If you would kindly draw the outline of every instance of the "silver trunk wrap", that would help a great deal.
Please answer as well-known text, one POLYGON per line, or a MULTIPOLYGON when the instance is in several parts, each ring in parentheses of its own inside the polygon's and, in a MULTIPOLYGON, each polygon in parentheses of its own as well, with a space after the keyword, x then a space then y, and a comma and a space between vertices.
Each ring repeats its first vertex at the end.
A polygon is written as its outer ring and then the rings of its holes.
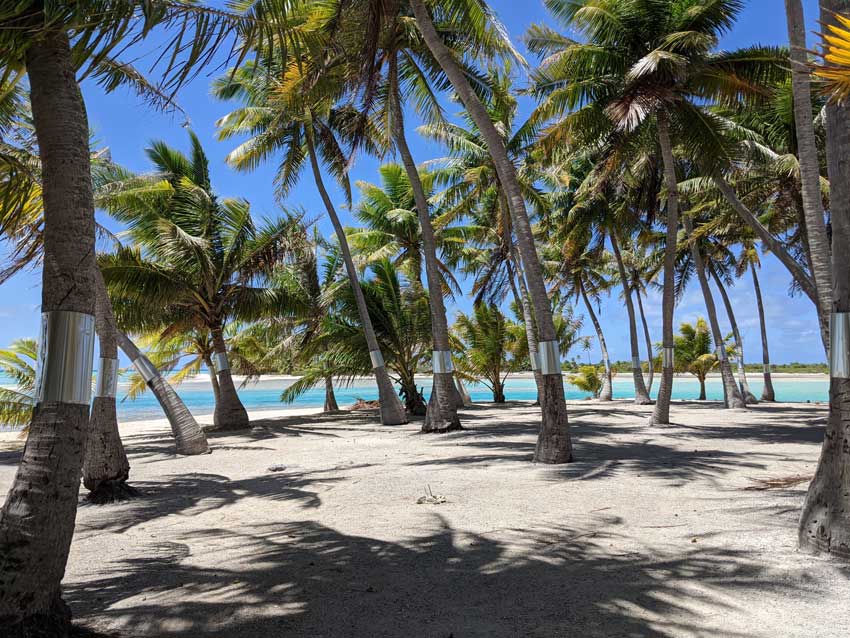
POLYGON ((538 352, 532 352, 530 355, 531 370, 535 372, 540 370, 540 358, 538 352))
POLYGON ((632 360, 632 367, 635 369, 640 369, 642 368, 641 361, 639 357, 633 357, 632 360))
POLYGON ((768 374, 772 372, 772 368, 771 364, 764 364, 763 367, 763 372, 768 374))
POLYGON ((97 381, 95 391, 95 397, 115 398, 117 394, 118 364, 118 359, 99 357, 97 381))
POLYGON ((158 370, 148 358, 144 355, 140 353, 139 357, 132 362, 134 366, 145 382, 145 383, 149 383, 160 375, 158 370))
POLYGON ((716 354, 718 358, 718 360, 722 362, 727 360, 727 353, 725 347, 719 345, 716 349, 716 354))
POLYGON ((212 360, 213 364, 216 374, 217 374, 230 369, 229 362, 227 356, 225 352, 217 352, 213 354, 212 360))
POLYGON ((675 362, 674 351, 674 347, 664 347, 662 353, 663 360, 662 365, 663 368, 674 368, 675 362))
POLYGON ((850 313, 831 313, 830 318, 830 373, 831 377, 845 379, 850 378, 850 313))
POLYGON ((436 351, 432 351, 432 368, 434 373, 453 373, 453 365, 450 351, 436 351))
POLYGON ((385 366, 384 360, 382 354, 379 350, 370 350, 369 353, 373 370, 385 366))
POLYGON ((557 374, 561 374, 559 346, 557 341, 540 341, 538 347, 540 362, 540 370, 542 375, 557 374))
POLYGON ((70 311, 53 311, 43 313, 38 352, 35 385, 36 403, 57 402, 86 405, 90 403, 91 397, 94 343, 95 337, 94 316, 70 311))

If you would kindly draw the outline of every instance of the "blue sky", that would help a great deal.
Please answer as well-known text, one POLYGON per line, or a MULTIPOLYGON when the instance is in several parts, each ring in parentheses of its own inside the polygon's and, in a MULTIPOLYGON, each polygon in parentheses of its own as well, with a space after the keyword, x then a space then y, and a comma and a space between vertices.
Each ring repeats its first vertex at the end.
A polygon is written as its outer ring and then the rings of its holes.
MULTIPOLYGON (((86 84, 84 91, 91 127, 99 143, 110 148, 114 160, 133 170, 144 171, 150 169, 143 150, 152 139, 162 139, 175 146, 186 148, 187 140, 181 117, 161 114, 148 109, 135 96, 122 92, 104 96, 97 86, 86 84)), ((203 142, 210 158, 213 183, 221 195, 245 197, 250 200, 255 216, 275 216, 278 209, 272 194, 273 167, 270 163, 249 174, 235 173, 224 164, 224 156, 234 147, 231 142, 220 143, 215 140, 215 121, 233 107, 209 97, 208 85, 215 73, 205 73, 183 88, 178 101, 190 116, 192 126, 203 142)), ((772 360, 777 363, 795 361, 822 361, 824 357, 812 304, 803 297, 790 298, 787 294, 790 279, 785 270, 773 257, 766 256, 760 277, 765 301, 772 360)), ((40 278, 38 273, 24 273, 0 287, 0 348, 16 338, 35 336, 39 316, 40 278)), ((765 44, 787 44, 783 0, 749 0, 734 29, 722 42, 722 47, 731 49, 757 42, 765 44)), ((533 22, 552 22, 540 0, 491 0, 490 4, 497 12, 520 49, 524 52, 520 37, 533 22)), ((759 331, 751 279, 745 276, 730 292, 750 361, 760 357, 759 331)), ((617 291, 613 296, 602 301, 600 315, 612 358, 629 359, 628 323, 617 291)), ((304 206, 310 218, 320 218, 320 227, 326 235, 333 234, 311 180, 306 174, 287 201, 288 206, 304 206)), ((676 323, 692 320, 705 313, 701 294, 695 282, 686 292, 676 311, 676 323)), ((419 163, 445 154, 439 147, 421 140, 412 131, 418 123, 410 113, 407 123, 412 150, 419 163)), ((653 292, 645 302, 653 341, 660 340, 660 296, 653 292)), ((377 162, 370 158, 359 158, 352 171, 352 180, 377 181, 377 162)), ((803 0, 810 33, 816 29, 817 0, 803 0)), ((452 316, 458 309, 468 311, 470 301, 460 298, 448 307, 452 316)), ((528 114, 532 104, 526 100, 521 102, 521 117, 528 114)), ((596 347, 580 358, 599 359, 596 347)), ((345 211, 340 211, 345 223, 351 223, 351 216, 345 211)), ((587 321, 583 332, 590 335, 593 329, 587 321)), ((341 194, 336 192, 336 202, 342 204, 341 194)), ((116 227, 99 215, 108 226, 116 227)))

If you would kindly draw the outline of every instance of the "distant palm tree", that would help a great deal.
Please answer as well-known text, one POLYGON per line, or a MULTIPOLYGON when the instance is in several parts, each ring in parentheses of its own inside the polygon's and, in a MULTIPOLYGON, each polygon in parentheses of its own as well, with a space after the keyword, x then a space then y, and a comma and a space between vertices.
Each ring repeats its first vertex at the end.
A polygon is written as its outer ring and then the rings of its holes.
POLYGON ((0 350, 0 370, 15 382, 15 387, 0 386, 0 424, 7 426, 24 426, 21 435, 25 436, 35 403, 34 391, 35 387, 37 352, 37 344, 35 339, 17 339, 6 349, 0 350))
POLYGON ((217 197, 210 181, 207 158, 195 134, 189 133, 191 149, 189 157, 161 142, 154 142, 146 153, 157 169, 154 174, 128 181, 101 200, 114 217, 128 225, 127 234, 134 246, 120 248, 113 254, 101 255, 98 260, 112 298, 118 322, 124 329, 139 332, 159 331, 163 340, 190 331, 210 332, 219 389, 214 416, 215 427, 227 429, 248 427, 248 415, 234 387, 224 335, 225 328, 231 321, 250 321, 271 315, 287 316, 295 311, 293 299, 270 281, 276 262, 283 256, 288 244, 288 226, 284 220, 256 227, 247 200, 217 197))
POLYGON ((680 334, 676 336, 674 343, 675 351, 675 364, 677 371, 688 372, 694 375, 698 379, 700 386, 699 400, 706 400, 706 394, 705 382, 708 374, 717 367, 719 360, 714 350, 712 337, 707 324, 704 318, 699 317, 694 324, 685 322, 680 325, 680 334))
POLYGON ((512 355, 516 342, 516 331, 511 330, 511 321, 493 304, 479 303, 474 306, 471 314, 458 313, 454 327, 457 337, 456 344, 457 348, 456 359, 461 376, 464 380, 472 382, 482 381, 491 391, 495 403, 505 403, 504 385, 508 374, 517 369, 517 359, 512 355))

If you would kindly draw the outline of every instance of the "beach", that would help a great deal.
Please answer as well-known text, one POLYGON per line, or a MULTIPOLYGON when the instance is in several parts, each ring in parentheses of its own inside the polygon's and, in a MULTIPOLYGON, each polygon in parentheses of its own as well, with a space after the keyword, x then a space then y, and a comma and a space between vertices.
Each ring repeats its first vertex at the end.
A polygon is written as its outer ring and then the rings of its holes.
MULTIPOLYGON (((210 434, 211 455, 177 457, 167 423, 161 419, 121 424, 121 433, 132 464, 130 483, 142 492, 137 500, 105 506, 81 503, 63 591, 78 624, 93 635, 129 637, 208 636, 269 637, 478 637, 651 636, 844 637, 850 605, 850 571, 840 563, 796 551, 796 522, 822 439, 826 405, 760 404, 748 410, 722 410, 717 402, 673 402, 671 426, 647 426, 650 409, 627 402, 569 401, 575 462, 546 467, 531 463, 540 411, 529 403, 477 404, 460 412, 465 431, 423 436, 419 422, 383 428, 369 411, 324 415, 309 411, 253 414, 251 430, 210 434)), ((0 451, 0 494, 9 488, 20 451, 0 451)))

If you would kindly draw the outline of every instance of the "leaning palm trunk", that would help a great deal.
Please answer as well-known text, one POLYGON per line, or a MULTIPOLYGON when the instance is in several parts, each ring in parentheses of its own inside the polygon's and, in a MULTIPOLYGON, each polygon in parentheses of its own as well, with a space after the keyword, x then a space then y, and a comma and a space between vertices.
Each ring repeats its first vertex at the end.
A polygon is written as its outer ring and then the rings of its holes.
POLYGON ((651 395, 654 378, 654 366, 652 344, 650 333, 644 310, 640 288, 636 287, 635 294, 638 304, 638 313, 640 317, 643 329, 645 342, 647 353, 648 377, 647 392, 651 395))
POLYGON ((455 373, 455 381, 457 389, 463 401, 464 406, 467 407, 472 404, 472 399, 470 395, 459 376, 455 373))
POLYGON ((411 0, 410 4, 418 27, 427 46, 446 75, 484 139, 495 166, 498 178, 505 190, 534 310, 540 342, 544 344, 545 352, 541 349, 541 397, 542 419, 534 459, 546 463, 564 463, 572 460, 572 451, 557 339, 547 292, 523 196, 518 183, 515 167, 508 156, 502 137, 490 118, 485 108, 472 89, 462 69, 438 35, 423 0, 411 0))
POLYGON ((673 324, 675 300, 674 282, 678 227, 678 190, 675 163, 669 131, 669 119, 663 111, 657 114, 659 142, 662 154, 665 184, 667 192, 666 219, 666 231, 663 273, 662 312, 662 368, 660 384, 651 422, 655 424, 669 424, 674 368, 673 354, 674 348, 673 324))
POLYGON ((436 241, 430 217, 428 204, 416 165, 406 141, 402 111, 398 92, 397 61, 395 54, 390 62, 390 77, 389 100, 392 134, 410 183, 421 228, 422 245, 430 305, 433 349, 433 382, 427 410, 422 426, 422 432, 444 432, 462 429, 456 408, 464 402, 455 388, 448 334, 448 327, 436 252, 436 241))
POLYGON ((111 305, 101 273, 95 265, 96 295, 96 307, 95 324, 99 342, 99 353, 98 378, 91 410, 90 427, 83 467, 83 484, 90 491, 88 498, 93 502, 101 504, 135 497, 136 491, 127 484, 130 468, 129 462, 119 434, 116 407, 117 374, 118 368, 117 335, 111 305))
POLYGON ((214 365, 219 390, 214 412, 214 428, 221 430, 234 430, 249 427, 249 418, 247 412, 238 395, 227 358, 227 350, 221 325, 214 325, 211 330, 212 343, 215 354, 214 365))
POLYGON ((507 263, 508 276, 515 302, 522 312, 525 331, 529 352, 530 363, 537 390, 537 404, 539 404, 541 393, 542 376, 540 372, 539 358, 534 321, 533 310, 529 297, 515 247, 511 246, 510 253, 507 263), (517 281, 520 285, 517 290, 517 281))
POLYGON ((54 350, 39 373, 45 384, 37 389, 37 397, 22 458, 0 514, 0 626, 6 636, 66 636, 71 615, 61 598, 60 588, 74 529, 81 470, 89 424, 89 399, 93 349, 95 222, 91 182, 87 115, 76 77, 69 40, 64 31, 47 27, 41 37, 34 38, 26 52, 32 111, 42 167, 44 218, 44 262, 42 274, 42 318, 49 327, 55 318, 85 329, 77 333, 80 344, 88 344, 70 351, 69 342, 51 330, 46 341, 43 329, 40 356, 54 350), (69 376, 80 382, 75 393, 55 379, 69 376))
MULTIPOLYGON (((814 478, 808 489, 801 516, 798 533, 800 548, 825 552, 850 561, 850 444, 850 345, 850 251, 846 250, 850 242, 850 113, 847 105, 829 104, 826 110, 827 136, 827 161, 831 190, 832 235, 834 246, 832 253, 832 321, 830 363, 830 408, 823 446, 814 478)), ((823 0, 820 19, 826 24, 835 24, 834 11, 847 16, 849 7, 847 0, 823 0)))
POLYGON ((629 320, 629 328, 632 363, 632 368, 635 390, 635 404, 640 405, 649 405, 651 401, 644 381, 641 363, 639 347, 635 312, 630 290, 630 286, 615 233, 611 232, 609 236, 617 264, 623 290, 623 295, 629 320))
POLYGON ((751 270, 758 311, 762 348, 764 386, 761 395, 761 401, 775 401, 775 393, 772 385, 770 360, 764 308, 760 286, 756 270, 755 264, 751 264, 751 270))
MULTIPOLYGON (((693 243, 691 250, 696 272, 703 295, 718 359, 724 393, 724 403, 727 408, 745 408, 746 404, 737 386, 728 360, 713 298, 709 285, 703 260, 697 245, 693 243)), ((689 218, 685 217, 683 221, 688 238, 692 237, 692 226, 689 218)))
POLYGON ((322 179, 312 134, 309 123, 306 128, 305 135, 313 176, 338 240, 365 337, 372 363, 379 394, 381 423, 385 425, 397 425, 407 423, 407 417, 387 372, 368 311, 344 230, 322 179))
POLYGON ((603 377, 602 388, 598 398, 602 401, 612 401, 612 373, 607 346, 601 326, 591 304, 583 285, 579 283, 579 292, 581 296, 595 329, 598 339, 602 356, 605 373, 603 377))
POLYGON ((173 388, 150 361, 135 345, 126 335, 118 330, 117 337, 119 347, 131 361, 141 375, 161 406, 170 424, 176 444, 177 454, 188 455, 204 454, 210 451, 205 434, 173 388))
POLYGON ((750 389, 746 375, 743 341, 728 294, 722 281, 714 268, 710 268, 711 274, 720 293, 730 324, 738 353, 737 362, 738 382, 740 391, 746 403, 758 403, 758 401, 750 389))
POLYGON ((811 266, 812 277, 816 287, 818 312, 828 340, 828 314, 832 306, 832 288, 830 268, 830 248, 824 216, 820 186, 820 165, 813 121, 810 79, 803 8, 800 0, 785 0, 788 32, 790 45, 791 75, 794 109, 794 117, 799 160, 803 215, 806 229, 805 235, 811 266))

